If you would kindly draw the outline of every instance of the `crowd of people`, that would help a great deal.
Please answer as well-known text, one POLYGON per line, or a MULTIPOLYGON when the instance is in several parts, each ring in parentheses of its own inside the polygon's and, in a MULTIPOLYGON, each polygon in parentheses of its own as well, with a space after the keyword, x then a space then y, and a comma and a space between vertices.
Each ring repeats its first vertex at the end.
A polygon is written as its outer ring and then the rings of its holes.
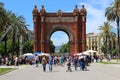
POLYGON ((0 65, 12 66, 10 65, 18 66, 24 64, 32 64, 32 59, 28 58, 27 59, 27 55, 26 57, 20 56, 8 56, 4 57, 0 56, 0 65))
MULTIPOLYGON (((65 56, 67 55, 62 55, 58 56, 50 54, 52 55, 48 56, 43 56, 41 59, 41 63, 43 67, 43 71, 45 72, 46 70, 46 66, 48 63, 50 73, 53 69, 53 65, 56 66, 65 66, 66 65, 67 66, 67 70, 65 71, 70 71, 71 73, 72 69, 71 71, 71 67, 75 67, 74 68, 75 71, 80 70, 85 71, 83 70, 87 70, 87 66, 90 66, 91 63, 94 62, 95 59, 97 63, 99 59, 101 62, 102 60, 102 59, 96 55, 92 56, 93 55, 83 55, 79 56, 75 55, 77 56, 71 56, 69 55, 65 56)), ((36 66, 38 66, 38 61, 39 59, 36 59, 36 66)), ((35 56, 38 58, 37 55, 35 56)))
POLYGON ((72 56, 74 55, 58 55, 60 56, 52 54, 51 54, 48 56, 42 55, 44 56, 38 56, 36 53, 35 57, 28 58, 30 57, 26 56, 18 56, 8 57, 4 57, 0 56, 0 65, 4 65, 9 66, 13 65, 18 66, 23 64, 27 64, 31 65, 35 64, 37 68, 39 65, 40 64, 42 64, 43 69, 44 73, 46 71, 46 67, 48 63, 49 70, 50 72, 53 71, 53 65, 56 66, 65 66, 65 65, 67 66, 67 70, 65 71, 72 71, 71 68, 71 67, 75 67, 74 68, 75 71, 80 70, 85 71, 83 70, 87 70, 87 66, 90 66, 90 63, 94 62, 95 59, 97 63, 98 60, 102 61, 102 58, 101 58, 96 55, 92 56, 93 55, 83 55, 85 54, 78 56, 79 55, 72 56))

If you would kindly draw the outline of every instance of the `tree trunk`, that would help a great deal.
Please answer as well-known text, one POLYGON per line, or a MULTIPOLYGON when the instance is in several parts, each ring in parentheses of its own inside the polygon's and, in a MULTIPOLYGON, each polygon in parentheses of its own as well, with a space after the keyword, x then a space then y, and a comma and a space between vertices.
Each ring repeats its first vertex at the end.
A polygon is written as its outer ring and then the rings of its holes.
POLYGON ((4 39, 5 43, 5 52, 4 54, 6 57, 7 53, 7 34, 4 39))
POLYGON ((12 45, 12 56, 14 56, 15 52, 15 32, 13 30, 13 34, 12 45))
POLYGON ((18 37, 18 44, 17 42, 18 46, 18 52, 19 54, 16 55, 19 55, 20 53, 20 45, 19 36, 18 37))

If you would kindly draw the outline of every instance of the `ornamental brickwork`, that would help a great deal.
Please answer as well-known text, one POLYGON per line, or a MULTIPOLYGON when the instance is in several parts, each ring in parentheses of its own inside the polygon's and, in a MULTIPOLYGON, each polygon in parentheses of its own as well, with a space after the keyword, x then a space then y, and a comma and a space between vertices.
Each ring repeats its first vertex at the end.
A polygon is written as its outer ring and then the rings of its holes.
POLYGON ((61 11, 62 10, 58 10, 58 12, 56 13, 47 13, 43 5, 41 9, 40 8, 40 12, 37 8, 37 6, 35 6, 32 12, 34 27, 34 52, 38 52, 37 51, 46 53, 50 53, 50 38, 53 32, 54 33, 56 31, 60 30, 66 32, 68 34, 69 38, 69 50, 71 54, 82 52, 86 50, 86 14, 87 14, 86 10, 83 5, 81 9, 79 10, 77 6, 76 5, 73 11, 73 12, 66 13, 61 11))

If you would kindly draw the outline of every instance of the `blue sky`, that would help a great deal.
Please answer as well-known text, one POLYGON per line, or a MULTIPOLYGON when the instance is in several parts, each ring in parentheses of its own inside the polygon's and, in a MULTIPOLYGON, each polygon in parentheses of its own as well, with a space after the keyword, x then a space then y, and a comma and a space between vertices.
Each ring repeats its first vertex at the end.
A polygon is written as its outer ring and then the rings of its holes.
MULTIPOLYGON (((75 5, 78 5, 79 10, 84 3, 85 6, 87 11, 87 15, 86 30, 87 33, 92 33, 90 32, 98 33, 98 26, 102 25, 105 20, 106 22, 105 16, 104 18, 105 8, 109 6, 111 5, 109 4, 111 4, 113 0, 0 0, 0 1, 4 3, 5 7, 5 9, 10 10, 17 14, 18 15, 23 15, 26 20, 26 23, 30 25, 28 28, 31 30, 33 30, 32 12, 32 11, 34 7, 34 5, 37 5, 39 11, 41 7, 41 5, 44 5, 46 10, 46 12, 57 12, 59 8, 60 9, 64 12, 72 12, 74 8, 75 5)), ((66 43, 68 40, 68 36, 64 32, 60 33, 62 32, 55 32, 51 37, 55 45, 59 45, 63 43, 66 43), (62 38, 61 36, 62 34, 62 38)))

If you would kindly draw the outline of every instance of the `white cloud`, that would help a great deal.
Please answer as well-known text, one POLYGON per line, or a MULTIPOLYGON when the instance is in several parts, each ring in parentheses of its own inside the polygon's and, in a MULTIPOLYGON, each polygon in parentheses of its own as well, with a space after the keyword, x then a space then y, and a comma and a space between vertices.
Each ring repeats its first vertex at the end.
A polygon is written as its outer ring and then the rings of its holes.
POLYGON ((99 7, 104 7, 102 8, 107 7, 108 7, 108 4, 109 6, 112 2, 113 1, 115 0, 99 0, 101 1, 95 0, 91 0, 91 2, 90 0, 91 4, 96 5, 102 5, 99 7))
POLYGON ((88 33, 95 32, 93 33, 98 33, 98 27, 102 25, 104 21, 105 23, 106 20, 105 15, 105 11, 106 7, 110 6, 110 2, 111 4, 112 0, 100 0, 98 3, 98 0, 91 0, 90 2, 86 3, 80 3, 80 5, 84 4, 87 11, 87 16, 86 29, 87 34, 88 33))
POLYGON ((99 26, 105 21, 104 12, 103 10, 99 10, 93 6, 89 4, 86 5, 87 13, 88 14, 87 17, 86 30, 87 33, 92 32, 96 32, 94 33, 99 32, 97 30, 98 26, 99 26))

